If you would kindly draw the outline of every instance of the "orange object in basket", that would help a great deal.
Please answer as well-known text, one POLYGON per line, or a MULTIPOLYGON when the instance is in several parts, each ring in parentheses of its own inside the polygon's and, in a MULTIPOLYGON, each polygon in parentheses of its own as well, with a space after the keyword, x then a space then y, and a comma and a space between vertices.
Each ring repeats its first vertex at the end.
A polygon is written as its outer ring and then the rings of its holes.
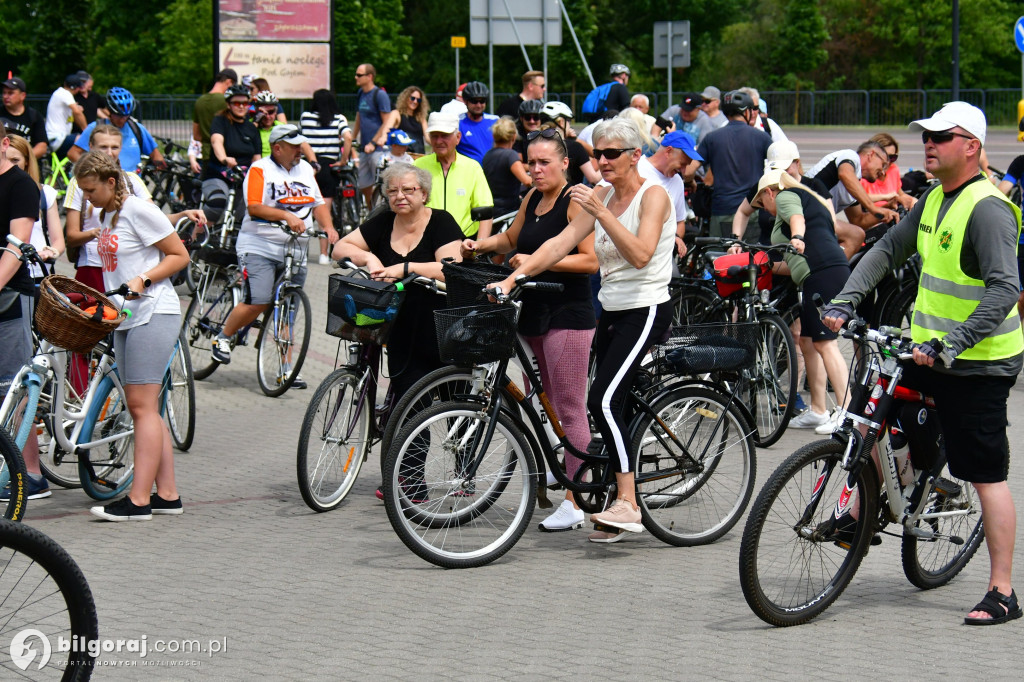
MULTIPOLYGON (((112 320, 118 317, 118 312, 109 306, 103 306, 103 319, 108 320, 112 320)), ((88 315, 95 315, 97 311, 97 305, 92 306, 82 311, 88 315)))

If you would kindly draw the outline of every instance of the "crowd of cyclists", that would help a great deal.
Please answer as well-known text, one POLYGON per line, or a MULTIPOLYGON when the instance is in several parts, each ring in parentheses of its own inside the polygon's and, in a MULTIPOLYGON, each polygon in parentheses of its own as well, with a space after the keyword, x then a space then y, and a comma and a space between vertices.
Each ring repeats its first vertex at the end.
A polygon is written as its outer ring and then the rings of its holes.
MULTIPOLYGON (((952 103, 930 119, 915 123, 925 142, 926 167, 943 187, 924 194, 927 206, 904 190, 896 139, 882 131, 855 148, 830 152, 809 170, 755 88, 690 92, 657 116, 645 96, 629 94, 630 69, 618 63, 577 113, 561 101, 545 101, 544 73, 531 70, 522 76, 523 89, 488 113, 489 88, 476 80, 461 85, 450 100, 433 111, 423 89, 411 84, 399 93, 394 107, 368 62, 356 68, 357 112, 349 119, 330 90, 318 90, 297 122, 289 122, 267 80, 224 69, 195 104, 187 160, 202 189, 199 209, 168 216, 149 203, 150 190, 137 174, 141 166, 167 167, 159 145, 135 114, 138 102, 125 88, 112 87, 100 98, 85 71, 69 75, 50 98, 45 118, 24 105, 26 83, 14 76, 3 82, 4 161, 0 169, 0 233, 29 240, 52 260, 66 252, 80 281, 101 291, 129 284, 123 304, 134 313, 115 334, 115 352, 135 426, 135 478, 129 495, 92 512, 107 521, 147 520, 154 514, 181 514, 169 434, 158 412, 157 389, 180 326, 180 307, 171 279, 190 259, 173 224, 187 216, 200 232, 230 210, 240 226, 233 245, 244 276, 244 295, 213 342, 212 360, 230 364, 234 334, 266 310, 289 240, 277 223, 300 235, 317 222, 327 235, 319 245, 319 265, 346 258, 374 278, 392 281, 414 274, 441 280, 441 259, 493 258, 515 271, 488 286, 507 294, 520 274, 565 285, 562 296, 527 295, 520 314, 519 330, 536 354, 549 396, 572 444, 582 452, 598 436, 612 451, 619 498, 593 516, 592 542, 613 543, 643 530, 635 496, 623 401, 649 348, 666 335, 673 320, 670 285, 695 234, 718 236, 755 243, 792 245, 791 253, 772 265, 777 276, 791 278, 804 294, 791 331, 799 340, 810 405, 800 400, 790 426, 829 435, 843 419, 849 359, 838 350, 835 322, 824 323, 817 304, 833 301, 829 320, 851 317, 863 297, 864 277, 851 279, 850 261, 872 230, 884 231, 905 216, 929 235, 968 209, 932 206, 947 188, 942 144, 969 144, 970 179, 991 173, 984 155, 984 113, 963 103, 952 103), (388 206, 344 233, 333 219, 341 168, 352 168, 367 206, 378 184, 388 206), (63 198, 65 226, 61 229, 56 192, 41 183, 38 162, 52 152, 55 163, 74 162, 74 177, 63 198), (227 205, 232 174, 243 179, 234 205, 227 205), (19 195, 27 185, 10 167, 21 169, 31 181, 31 203, 19 195), (829 413, 825 393, 831 385, 836 408, 829 413)), ((931 361, 949 334, 971 377, 1020 367, 1020 341, 999 343, 999 357, 971 351, 997 329, 1003 335, 1017 315, 990 303, 984 274, 1007 269, 979 254, 951 275, 942 295, 960 292, 995 321, 991 329, 969 321, 973 307, 947 326, 914 320, 914 338, 931 361)), ((391 381, 406 388, 440 365, 432 311, 444 305, 436 293, 411 292, 387 348, 391 381)), ((28 300, 0 311, 0 389, 31 352, 28 300)), ((1002 559, 988 597, 969 620, 996 622, 1021 615, 1002 559)), ((586 516, 570 494, 539 526, 543 532, 582 528, 586 516)), ((30 299, 44 271, 24 272, 5 253, 0 274, 6 286, 30 299)), ((1024 155, 977 196, 1018 195, 1024 171, 1024 155)), ((25 446, 31 499, 51 494, 30 446, 25 446)), ((1005 472, 976 480, 965 465, 963 480, 1005 485, 1005 472)), ((926 264, 923 291, 943 278, 926 264)), ((304 264, 294 282, 304 283, 308 238, 299 239, 304 264)), ((899 255, 907 258, 913 238, 903 228, 899 255)), ((569 454, 564 464, 571 479, 581 463, 569 454)))

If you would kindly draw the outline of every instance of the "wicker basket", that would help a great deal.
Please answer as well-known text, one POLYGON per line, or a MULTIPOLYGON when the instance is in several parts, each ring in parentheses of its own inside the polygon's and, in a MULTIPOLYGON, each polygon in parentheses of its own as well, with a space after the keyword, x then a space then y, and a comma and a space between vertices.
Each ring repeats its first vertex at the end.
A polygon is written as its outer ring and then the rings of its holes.
POLYGON ((458 263, 452 262, 443 262, 442 271, 444 275, 447 295, 446 303, 448 308, 462 307, 488 303, 487 296, 482 291, 485 285, 503 280, 512 274, 513 270, 505 266, 497 265, 484 261, 467 260, 458 263))
POLYGON ((748 368, 755 364, 759 342, 759 324, 751 323, 690 325, 673 328, 670 339, 664 344, 657 346, 652 352, 659 375, 693 375, 716 371, 736 371, 748 368))
POLYGON ((461 366, 468 366, 501 360, 515 355, 517 333, 516 328, 518 310, 514 305, 484 305, 438 310, 434 312, 440 359, 444 362, 461 366))
POLYGON ((117 306, 101 293, 71 278, 60 275, 52 275, 43 279, 34 317, 35 327, 40 335, 54 345, 73 352, 87 353, 102 339, 117 328, 128 315, 122 310, 114 320, 95 320, 67 298, 67 293, 80 293, 94 297, 99 303, 116 310, 117 306))

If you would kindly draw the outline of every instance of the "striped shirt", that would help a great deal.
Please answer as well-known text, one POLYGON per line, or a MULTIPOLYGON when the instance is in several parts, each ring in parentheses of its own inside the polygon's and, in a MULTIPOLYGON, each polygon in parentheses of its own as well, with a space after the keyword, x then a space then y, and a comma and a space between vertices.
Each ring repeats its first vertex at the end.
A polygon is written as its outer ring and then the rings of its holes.
POLYGON ((321 155, 335 159, 339 158, 341 149, 340 138, 344 130, 350 127, 345 115, 337 114, 329 127, 321 127, 318 113, 308 112, 302 112, 300 119, 300 126, 302 134, 309 139, 309 143, 317 157, 321 155))

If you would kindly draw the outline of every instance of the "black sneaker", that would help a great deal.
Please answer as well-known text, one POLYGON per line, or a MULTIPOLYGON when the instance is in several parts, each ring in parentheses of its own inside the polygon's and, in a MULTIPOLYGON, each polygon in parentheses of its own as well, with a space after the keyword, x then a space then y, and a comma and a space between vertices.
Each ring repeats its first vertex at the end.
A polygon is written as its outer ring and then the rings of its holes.
MULTIPOLYGON (((45 478, 37 481, 31 475, 27 475, 27 499, 32 500, 50 497, 52 493, 45 478)), ((11 494, 11 486, 9 482, 0 493, 0 502, 6 502, 10 500, 11 494)))
POLYGON ((152 510, 150 505, 141 506, 136 506, 127 495, 121 499, 104 506, 96 506, 91 508, 90 512, 94 515, 104 520, 117 522, 122 521, 146 521, 152 519, 152 510))
POLYGON ((292 384, 292 388, 299 389, 307 389, 308 385, 301 375, 297 375, 294 380, 292 384))
POLYGON ((183 513, 183 507, 180 497, 172 501, 165 500, 155 493, 152 493, 150 500, 151 513, 154 515, 179 515, 183 513))
POLYGON ((231 363, 231 350, 230 339, 218 336, 213 339, 211 345, 211 355, 213 360, 218 363, 226 365, 231 363))

